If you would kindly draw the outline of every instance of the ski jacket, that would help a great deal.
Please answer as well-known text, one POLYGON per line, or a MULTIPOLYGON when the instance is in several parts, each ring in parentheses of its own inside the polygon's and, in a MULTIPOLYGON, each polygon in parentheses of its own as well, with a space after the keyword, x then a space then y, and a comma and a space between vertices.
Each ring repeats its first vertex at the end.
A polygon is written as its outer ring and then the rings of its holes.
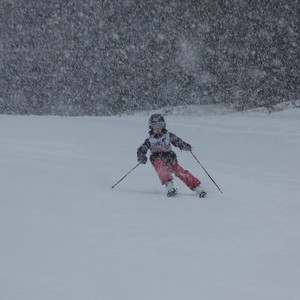
POLYGON ((181 150, 185 150, 189 151, 191 150, 191 146, 187 143, 185 142, 174 134, 165 129, 164 128, 161 134, 155 134, 151 131, 149 131, 149 136, 139 148, 138 147, 137 154, 138 158, 144 157, 149 149, 151 152, 151 154, 155 153, 164 152, 168 152, 172 150, 172 145, 181 149, 181 150))

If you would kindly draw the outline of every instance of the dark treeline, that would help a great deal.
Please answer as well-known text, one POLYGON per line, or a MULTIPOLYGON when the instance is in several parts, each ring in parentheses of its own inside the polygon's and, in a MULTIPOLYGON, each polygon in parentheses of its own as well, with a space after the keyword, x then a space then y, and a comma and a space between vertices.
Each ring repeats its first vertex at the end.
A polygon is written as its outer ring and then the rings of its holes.
POLYGON ((299 47, 300 5, 298 0, 271 1, 227 0, 222 1, 200 0, 113 0, 46 0, 0 0, 0 113, 5 114, 109 115, 136 110, 154 109, 165 106, 187 104, 226 103, 242 109, 260 106, 270 107, 280 102, 299 99, 300 84, 300 58, 299 47))

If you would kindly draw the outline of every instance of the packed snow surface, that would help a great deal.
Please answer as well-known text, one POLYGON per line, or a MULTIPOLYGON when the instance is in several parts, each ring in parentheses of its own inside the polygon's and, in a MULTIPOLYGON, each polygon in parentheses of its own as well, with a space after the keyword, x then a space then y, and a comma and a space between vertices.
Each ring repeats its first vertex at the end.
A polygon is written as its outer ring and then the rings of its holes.
POLYGON ((1 187, 0 210, 0 299, 11 300, 161 300, 228 300, 300 300, 300 110, 295 108, 269 114, 261 112, 181 115, 173 114, 166 116, 167 128, 193 146, 193 152, 222 190, 222 195, 191 154, 175 148, 180 164, 200 179, 209 197, 200 199, 176 178, 174 182, 179 191, 176 197, 169 199, 150 163, 139 166, 113 189, 113 185, 136 165, 136 150, 147 137, 147 114, 117 117, 76 117, 0 116, 0 183, 1 187))

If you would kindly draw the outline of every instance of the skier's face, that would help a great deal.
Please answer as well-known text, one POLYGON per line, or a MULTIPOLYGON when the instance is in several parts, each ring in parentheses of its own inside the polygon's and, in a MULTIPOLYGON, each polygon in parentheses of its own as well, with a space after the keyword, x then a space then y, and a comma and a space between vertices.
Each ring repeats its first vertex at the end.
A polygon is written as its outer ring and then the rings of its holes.
POLYGON ((160 134, 162 132, 162 128, 153 128, 153 133, 156 134, 160 134))

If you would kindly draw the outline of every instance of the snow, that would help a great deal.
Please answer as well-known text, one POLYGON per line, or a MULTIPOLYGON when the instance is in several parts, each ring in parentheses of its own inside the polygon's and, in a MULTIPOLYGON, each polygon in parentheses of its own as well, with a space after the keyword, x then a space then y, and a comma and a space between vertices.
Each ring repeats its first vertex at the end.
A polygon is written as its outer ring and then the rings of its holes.
POLYGON ((147 136, 148 113, 117 117, 73 117, 0 116, 0 176, 1 188, 0 211, 0 299, 11 300, 61 300, 94 299, 117 300, 152 299, 259 300, 295 300, 300 298, 300 206, 299 197, 300 175, 300 109, 293 108, 268 114, 262 112, 206 114, 196 112, 190 116, 177 114, 166 116, 168 130, 192 144, 194 153, 223 191, 222 195, 190 154, 174 148, 181 164, 199 178, 209 195, 206 199, 200 199, 175 178, 175 184, 180 191, 176 198, 168 198, 150 163, 138 167, 113 189, 111 187, 136 164, 136 149, 147 136))

